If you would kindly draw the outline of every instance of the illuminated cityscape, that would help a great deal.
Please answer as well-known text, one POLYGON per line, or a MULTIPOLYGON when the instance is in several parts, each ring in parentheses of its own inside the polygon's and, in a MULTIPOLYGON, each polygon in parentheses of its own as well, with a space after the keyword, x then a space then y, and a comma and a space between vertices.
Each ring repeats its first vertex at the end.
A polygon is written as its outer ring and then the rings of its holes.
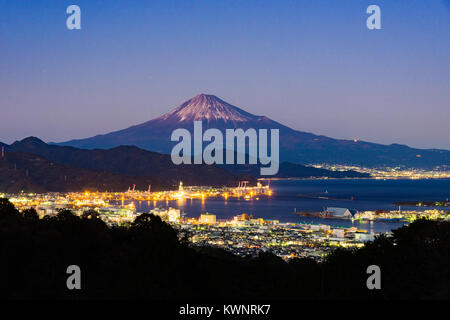
MULTIPOLYGON (((142 212, 137 211, 135 203, 144 201, 155 205, 148 213, 159 216, 179 231, 180 237, 187 236, 192 246, 210 246, 219 247, 241 256, 256 255, 261 251, 270 251, 284 259, 310 257, 319 260, 336 247, 362 247, 366 241, 373 240, 377 233, 350 227, 338 227, 325 224, 297 223, 282 223, 277 220, 266 220, 244 213, 227 220, 217 219, 215 214, 206 212, 196 217, 188 217, 179 209, 170 207, 171 201, 184 201, 188 199, 199 199, 204 202, 209 198, 226 200, 231 197, 247 200, 252 199, 258 201, 260 195, 271 196, 273 192, 268 185, 264 186, 260 183, 253 187, 249 187, 242 181, 237 188, 186 187, 180 182, 178 190, 157 192, 145 191, 137 191, 132 188, 123 193, 96 192, 29 194, 4 194, 0 195, 7 198, 20 210, 34 208, 40 217, 57 214, 61 209, 68 209, 79 215, 88 210, 95 210, 108 225, 126 225, 132 223, 142 212)), ((419 211, 398 210, 394 211, 367 211, 351 213, 347 208, 328 208, 315 216, 328 218, 364 221, 400 221, 411 222, 421 217, 432 219, 450 219, 449 211, 434 209, 419 211)))
POLYGON ((446 165, 438 166, 432 169, 407 168, 403 167, 379 167, 371 168, 359 166, 350 165, 328 164, 314 164, 313 167, 317 168, 321 168, 330 170, 337 171, 353 170, 358 172, 370 174, 374 179, 441 179, 450 178, 450 167, 446 165))

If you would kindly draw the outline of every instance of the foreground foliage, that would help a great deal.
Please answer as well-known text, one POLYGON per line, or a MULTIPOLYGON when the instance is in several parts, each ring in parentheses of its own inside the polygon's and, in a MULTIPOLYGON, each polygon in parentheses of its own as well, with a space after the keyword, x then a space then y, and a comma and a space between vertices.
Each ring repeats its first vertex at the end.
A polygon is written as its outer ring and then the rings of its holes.
POLYGON ((104 298, 186 299, 257 298, 293 299, 404 298, 450 298, 450 222, 420 220, 394 231, 393 237, 380 236, 360 250, 337 249, 322 264, 310 259, 295 259, 287 263, 271 253, 262 253, 256 258, 239 258, 221 249, 207 248, 190 248, 185 241, 180 241, 175 230, 156 216, 142 213, 130 227, 109 227, 93 212, 87 212, 81 217, 76 216, 70 211, 64 210, 54 217, 39 218, 33 209, 20 212, 6 199, 0 199, 0 272, 3 276, 0 285, 1 298, 17 299, 30 298, 42 299, 55 298, 71 299, 104 298), (74 264, 81 267, 82 290, 68 290, 66 286, 66 267, 74 264), (381 290, 368 290, 366 268, 373 263, 381 267, 381 290))

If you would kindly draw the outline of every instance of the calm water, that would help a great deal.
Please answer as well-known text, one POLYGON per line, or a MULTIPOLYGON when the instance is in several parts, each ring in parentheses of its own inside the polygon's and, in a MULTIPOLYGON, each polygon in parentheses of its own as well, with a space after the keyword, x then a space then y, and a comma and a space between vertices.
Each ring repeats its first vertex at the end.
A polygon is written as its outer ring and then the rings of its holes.
MULTIPOLYGON (((286 222, 317 223, 348 227, 352 226, 372 232, 385 232, 405 224, 400 222, 393 223, 383 222, 362 222, 311 217, 305 217, 294 214, 294 210, 301 211, 321 211, 325 207, 342 207, 360 210, 399 209, 392 203, 402 201, 431 201, 446 200, 450 198, 450 179, 432 180, 392 180, 350 179, 348 180, 294 180, 272 181, 271 187, 275 193, 271 196, 260 196, 258 200, 247 200, 230 198, 226 201, 222 199, 194 200, 157 202, 156 206, 169 206, 182 209, 188 217, 197 217, 202 213, 208 212, 216 215, 218 219, 229 219, 238 214, 245 213, 266 219, 273 219, 286 222), (298 194, 313 196, 324 196, 335 200, 302 197, 298 194)), ((155 207, 154 203, 142 202, 136 206, 139 211, 146 211, 155 207)), ((414 209, 406 206, 401 209, 414 209)))

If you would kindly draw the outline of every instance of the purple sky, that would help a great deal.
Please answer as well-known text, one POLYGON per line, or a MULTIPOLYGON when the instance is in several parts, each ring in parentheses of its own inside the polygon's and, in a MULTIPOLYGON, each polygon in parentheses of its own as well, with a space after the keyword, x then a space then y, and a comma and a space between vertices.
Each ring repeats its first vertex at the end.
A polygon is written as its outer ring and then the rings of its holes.
POLYGON ((421 1, 270 1, 266 0, 194 1, 97 1, 93 0, 57 1, 0 1, 0 101, 1 113, 0 140, 7 143, 33 135, 48 141, 61 141, 77 138, 83 138, 124 128, 159 116, 200 92, 214 94, 226 101, 257 115, 265 115, 295 129, 338 138, 359 139, 381 143, 401 143, 416 147, 450 149, 450 2, 441 0, 421 1), (77 3, 82 9, 82 30, 70 31, 65 28, 66 6, 77 3), (371 3, 381 6, 382 30, 370 31, 365 27, 366 9, 371 3))

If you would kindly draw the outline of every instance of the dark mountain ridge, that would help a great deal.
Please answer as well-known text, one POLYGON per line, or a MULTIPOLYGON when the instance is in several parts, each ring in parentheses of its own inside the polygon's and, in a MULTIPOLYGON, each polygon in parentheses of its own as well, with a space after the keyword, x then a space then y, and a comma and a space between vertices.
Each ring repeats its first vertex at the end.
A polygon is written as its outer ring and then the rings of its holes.
POLYGON ((135 183, 137 189, 146 189, 150 184, 157 190, 171 188, 168 184, 152 178, 116 174, 108 172, 91 170, 79 168, 74 166, 55 163, 35 154, 29 154, 18 152, 13 152, 7 151, 4 156, 0 158, 0 191, 9 193, 28 192, 34 192, 38 193, 47 192, 101 191, 111 191, 113 192, 124 191, 135 183))
POLYGON ((37 154, 51 161, 62 164, 70 165, 89 170, 101 171, 124 175, 145 177, 165 182, 165 184, 174 187, 181 181, 187 185, 235 186, 237 186, 240 180, 247 180, 253 183, 257 182, 255 178, 247 176, 240 176, 234 175, 222 168, 211 165, 174 165, 170 156, 137 148, 134 146, 121 146, 110 149, 96 149, 92 150, 63 146, 49 145, 37 138, 33 137, 29 137, 21 141, 17 141, 9 146, 9 150, 31 154, 37 154))
MULTIPOLYGON (((247 180, 255 184, 255 177, 260 177, 259 165, 224 165, 220 166, 208 165, 177 165, 173 164, 170 156, 137 148, 133 146, 122 146, 109 149, 81 149, 65 146, 50 145, 35 137, 30 137, 14 143, 7 149, 32 154, 36 154, 58 163, 71 165, 87 169, 105 171, 120 174, 149 177, 164 181, 174 186, 182 181, 187 185, 224 185, 233 186, 237 185, 239 180, 247 180)), ((360 178, 369 177, 369 175, 352 171, 332 171, 288 163, 281 163, 279 174, 272 177, 295 178, 326 177, 341 178, 360 178)))

